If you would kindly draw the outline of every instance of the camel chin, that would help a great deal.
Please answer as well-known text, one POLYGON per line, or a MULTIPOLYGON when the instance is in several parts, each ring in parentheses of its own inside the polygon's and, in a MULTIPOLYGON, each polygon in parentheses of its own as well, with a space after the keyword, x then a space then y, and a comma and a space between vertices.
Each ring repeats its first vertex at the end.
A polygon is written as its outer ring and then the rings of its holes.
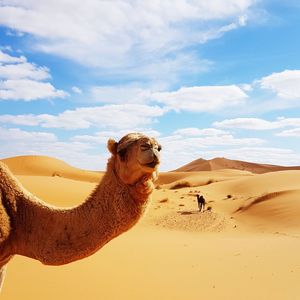
POLYGON ((141 169, 145 174, 146 175, 152 174, 153 173, 157 171, 159 164, 159 163, 154 162, 156 163, 151 163, 143 165, 141 165, 141 169))

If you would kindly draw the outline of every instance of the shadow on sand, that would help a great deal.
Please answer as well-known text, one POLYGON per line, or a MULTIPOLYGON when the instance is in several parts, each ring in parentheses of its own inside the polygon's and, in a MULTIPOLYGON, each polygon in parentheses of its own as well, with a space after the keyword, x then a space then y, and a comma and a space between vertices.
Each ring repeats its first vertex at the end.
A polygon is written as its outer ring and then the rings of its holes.
POLYGON ((182 215, 188 215, 197 214, 200 212, 198 211, 178 211, 176 212, 182 215))

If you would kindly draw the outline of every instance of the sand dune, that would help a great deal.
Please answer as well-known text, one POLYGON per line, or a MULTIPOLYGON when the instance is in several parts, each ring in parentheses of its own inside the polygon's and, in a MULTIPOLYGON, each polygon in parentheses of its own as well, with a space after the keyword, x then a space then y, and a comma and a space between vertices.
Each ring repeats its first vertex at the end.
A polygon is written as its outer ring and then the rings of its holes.
MULTIPOLYGON (((161 190, 156 191, 156 197, 167 200, 166 202, 154 201, 156 207, 165 208, 162 214, 157 213, 153 214, 154 222, 164 225, 170 229, 170 218, 177 221, 172 223, 175 228, 189 228, 190 231, 196 228, 206 228, 202 221, 203 214, 198 218, 193 215, 197 209, 196 199, 195 195, 198 193, 204 195, 208 205, 212 207, 212 211, 219 215, 210 217, 222 220, 222 229, 237 226, 241 229, 247 227, 252 230, 262 230, 271 232, 275 232, 279 230, 288 231, 290 230, 295 231, 300 230, 297 214, 299 211, 300 200, 297 196, 300 190, 300 171, 283 171, 277 172, 237 177, 228 176, 220 181, 216 181, 205 185, 195 186, 191 183, 200 182, 204 179, 202 172, 185 178, 186 184, 191 186, 175 189, 169 189, 173 183, 163 185, 161 190), (180 216, 184 210, 187 214, 192 213, 188 218, 180 216), (264 226, 257 226, 258 219, 261 219, 264 226), (264 204, 260 203, 260 199, 269 199, 264 204), (280 218, 284 215, 284 223, 280 222, 280 218), (255 204, 251 208, 247 209, 250 203, 255 204), (250 215, 256 218, 249 222, 250 215), (194 224, 193 217, 197 220, 198 224, 194 224), (279 207, 282 208, 279 214, 279 207), (185 222, 184 226, 180 222, 185 222), (278 223, 273 222, 276 219, 278 223), (276 211, 276 215, 272 213, 276 211)), ((211 172, 210 178, 218 179, 216 172, 211 172)))
POLYGON ((295 166, 289 167, 273 165, 265 164, 260 164, 243 161, 233 160, 228 159, 224 158, 215 158, 210 160, 198 159, 191 162, 179 168, 175 171, 183 172, 198 171, 213 171, 221 169, 234 169, 248 171, 254 173, 260 174, 270 172, 280 171, 287 170, 300 170, 300 166, 295 166))
POLYGON ((208 171, 194 172, 171 172, 161 173, 156 184, 161 188, 165 188, 172 189, 177 187, 175 186, 180 186, 184 187, 184 185, 191 186, 201 186, 209 184, 216 182, 230 180, 243 177, 248 176, 254 175, 251 172, 245 171, 226 169, 218 170, 212 172, 208 171))
POLYGON ((64 207, 70 207, 76 205, 80 203, 88 196, 91 191, 95 187, 96 183, 84 181, 80 181, 72 179, 60 177, 36 176, 17 175, 17 177, 26 189, 34 193, 38 197, 53 205, 64 207))
POLYGON ((256 228, 263 230, 270 228, 274 231, 277 229, 278 233, 279 231, 300 233, 300 220, 299 216, 300 208, 300 189, 296 190, 293 190, 270 193, 250 200, 244 203, 237 211, 237 218, 248 223, 253 227, 253 222, 256 228))
MULTIPOLYGON (((20 299, 24 300, 45 299, 108 299, 192 299, 273 299, 298 299, 300 292, 299 282, 300 271, 299 258, 300 236, 300 171, 293 170, 258 174, 236 169, 222 169, 213 171, 183 172, 169 172, 161 173, 147 214, 135 228, 110 243, 92 257, 72 264, 60 267, 46 267, 35 261, 22 257, 16 257, 9 266, 8 274, 1 297, 5 300, 20 299), (204 195, 209 209, 199 214, 196 199, 198 193, 204 195)), ((45 201, 58 206, 73 206, 82 202, 101 178, 101 174, 77 169, 53 158, 32 156, 11 158, 5 161, 26 188, 45 201)))
POLYGON ((18 156, 0 160, 5 163, 10 169, 14 174, 19 175, 45 176, 56 177, 61 177, 84 181, 97 182, 99 181, 99 177, 101 177, 101 172, 88 171, 76 168, 69 165, 63 161, 58 159, 45 156, 18 156))

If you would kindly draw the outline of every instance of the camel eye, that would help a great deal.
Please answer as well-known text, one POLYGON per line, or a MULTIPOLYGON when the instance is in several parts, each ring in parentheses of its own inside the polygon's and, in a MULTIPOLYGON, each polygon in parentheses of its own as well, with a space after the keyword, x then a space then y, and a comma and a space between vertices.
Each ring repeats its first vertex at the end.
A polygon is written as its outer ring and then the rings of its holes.
POLYGON ((144 144, 142 145, 141 146, 141 151, 146 151, 150 149, 150 145, 148 144, 144 144))

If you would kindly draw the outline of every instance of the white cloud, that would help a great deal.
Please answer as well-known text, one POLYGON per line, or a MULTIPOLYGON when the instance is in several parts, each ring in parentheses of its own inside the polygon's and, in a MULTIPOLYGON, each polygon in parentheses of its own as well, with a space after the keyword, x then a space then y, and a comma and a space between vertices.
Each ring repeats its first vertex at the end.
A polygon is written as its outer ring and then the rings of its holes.
POLYGON ((91 0, 85 1, 75 0, 71 2, 66 0, 25 1, 21 0, 1 1, 0 11, 1 19, 0 24, 21 32, 25 32, 35 36, 34 48, 48 53, 57 54, 91 66, 98 66, 109 68, 130 65, 135 61, 139 64, 145 64, 145 57, 162 57, 167 53, 220 36, 224 32, 245 25, 249 9, 257 2, 253 0, 230 0, 226 1, 218 0, 206 1, 168 0, 146 1, 103 1, 91 0))
POLYGON ((175 135, 188 136, 218 136, 228 134, 228 132, 221 130, 220 130, 213 128, 207 128, 203 129, 195 128, 182 128, 184 129, 179 129, 174 132, 175 135))
POLYGON ((233 146, 236 145, 259 145, 264 143, 265 141, 261 139, 255 138, 237 138, 233 136, 233 135, 226 131, 221 131, 215 130, 211 128, 204 129, 190 128, 180 129, 175 131, 173 135, 170 136, 168 142, 176 143, 181 140, 185 140, 186 142, 191 143, 192 148, 194 147, 198 148, 199 147, 201 148, 210 146, 225 145, 233 146))
POLYGON ((141 126, 148 125, 155 121, 155 118, 162 116, 166 110, 156 106, 152 106, 133 104, 125 104, 123 105, 109 105, 94 107, 88 107, 78 108, 74 110, 67 110, 57 115, 44 114, 38 115, 28 114, 30 115, 0 115, 0 123, 8 123, 17 125, 38 126, 46 128, 80 129, 83 129, 93 127, 113 129, 119 129, 117 130, 135 128, 141 126))
POLYGON ((22 63, 26 62, 26 58, 23 56, 19 57, 15 57, 11 56, 0 50, 0 66, 2 62, 3 63, 22 63))
POLYGON ((39 67, 34 64, 28 63, 29 62, 24 62, 22 63, 14 64, 10 64, 0 65, 0 78, 9 79, 25 79, 42 80, 50 78, 49 70, 45 67, 39 67))
POLYGON ((0 50, 0 100, 19 100, 30 101, 40 99, 57 98, 65 98, 68 94, 61 90, 57 90, 51 83, 42 81, 51 77, 48 68, 38 66, 32 63, 29 63, 25 57, 15 57, 5 53, 0 50))
POLYGON ((66 97, 68 94, 61 90, 56 90, 50 83, 35 81, 27 79, 23 79, 19 80, 8 80, 0 82, 0 99, 7 100, 21 100, 28 101, 40 99, 53 98, 57 97, 62 98, 66 97))
MULTIPOLYGON (((71 141, 78 142, 88 143, 93 144, 106 144, 109 138, 114 138, 115 140, 119 140, 125 135, 129 133, 128 129, 124 129, 126 130, 110 131, 102 131, 97 133, 93 135, 77 135, 71 138, 71 141)), ((141 132, 146 135, 149 136, 158 138, 161 135, 158 131, 150 129, 144 128, 133 128, 132 127, 131 132, 141 132)))
MULTIPOLYGON (((32 143, 38 143, 41 141, 54 142, 58 141, 55 135, 51 133, 39 132, 30 132, 24 131, 18 128, 10 128, 8 129, 0 127, 0 140, 4 141, 5 142, 1 144, 3 148, 3 145, 12 141, 16 143, 21 143, 30 145, 32 143)), ((16 145, 15 143, 15 146, 17 149, 16 145)), ((1 152, 3 149, 2 147, 1 152)))
POLYGON ((214 122, 213 125, 220 128, 246 129, 251 130, 269 130, 281 128, 286 127, 295 127, 300 126, 300 118, 286 118, 280 117, 275 121, 270 121, 262 119, 256 118, 243 118, 229 119, 218 122, 214 122))
POLYGON ((286 70, 281 72, 272 74, 268 76, 264 77, 258 81, 261 87, 262 88, 271 90, 275 92, 279 98, 285 99, 287 100, 300 99, 300 70, 286 70))
POLYGON ((253 86, 250 84, 240 84, 239 86, 243 91, 248 92, 252 91, 253 90, 253 86))
POLYGON ((163 115, 164 110, 157 106, 151 106, 131 104, 125 104, 123 105, 108 105, 97 107, 92 107, 78 108, 74 110, 68 110, 56 116, 50 116, 46 118, 42 126, 45 127, 72 129, 81 128, 88 128, 93 126, 103 128, 112 128, 119 129, 137 127, 141 125, 147 125, 153 122, 155 118, 163 115))
POLYGON ((293 129, 285 130, 281 132, 276 134, 276 136, 287 137, 300 137, 300 128, 295 128, 293 129))
POLYGON ((11 115, 5 114, 7 115, 0 115, 0 123, 5 124, 19 125, 26 126, 36 126, 40 125, 43 121, 43 116, 48 116, 46 115, 36 115, 32 114, 22 115, 11 115))
POLYGON ((292 118, 278 117, 277 120, 278 123, 282 125, 281 127, 299 127, 300 125, 300 118, 292 118))
POLYGON ((78 94, 82 94, 82 90, 79 88, 75 86, 74 86, 71 88, 74 93, 78 94))
POLYGON ((133 86, 97 86, 92 88, 91 89, 91 93, 94 100, 98 102, 109 103, 143 103, 150 99, 151 91, 149 90, 133 86))
POLYGON ((247 25, 247 21, 248 19, 247 15, 241 15, 240 17, 239 15, 238 22, 240 26, 246 26, 247 25))
POLYGON ((216 111, 218 110, 240 105, 244 103, 246 98, 248 97, 239 87, 234 85, 228 86, 203 86, 187 87, 183 87, 176 91, 172 92, 161 92, 152 94, 152 98, 157 101, 166 105, 167 106, 176 110, 182 110, 198 112, 216 111))
MULTIPOLYGON (((182 83, 188 78, 199 76, 200 73, 204 73, 211 69, 213 62, 209 60, 200 58, 197 52, 189 50, 164 55, 156 54, 155 53, 145 54, 141 58, 137 57, 132 58, 128 57, 127 61, 122 64, 108 67, 102 65, 97 74, 98 76, 105 79, 112 77, 115 79, 122 79, 126 78, 127 81, 138 82, 143 84, 151 82, 151 85, 154 90, 160 90, 180 81, 182 83)), ((124 86, 129 88, 130 86, 124 86)), ((138 89, 141 86, 137 86, 138 89)))
POLYGON ((204 129, 190 128, 183 128, 175 131, 172 135, 164 137, 159 137, 159 140, 163 147, 162 156, 162 170, 171 170, 179 167, 201 157, 204 158, 210 158, 209 153, 217 147, 218 149, 226 147, 230 147, 232 148, 242 146, 248 146, 250 147, 263 145, 266 141, 256 138, 237 138, 228 132, 211 128, 204 129))
POLYGON ((229 119, 218 122, 214 122, 213 125, 217 127, 224 128, 245 129, 258 130, 262 130, 273 129, 278 128, 279 125, 269 121, 257 118, 237 118, 235 119, 229 119))
POLYGON ((0 127, 1 156, 0 158, 3 158, 20 155, 44 155, 61 159, 74 166, 86 169, 99 170, 105 170, 107 160, 109 156, 108 150, 106 148, 106 144, 96 149, 92 148, 89 143, 84 143, 73 141, 60 141, 53 133, 39 132, 30 132, 22 130, 18 128, 6 128, 0 127))

